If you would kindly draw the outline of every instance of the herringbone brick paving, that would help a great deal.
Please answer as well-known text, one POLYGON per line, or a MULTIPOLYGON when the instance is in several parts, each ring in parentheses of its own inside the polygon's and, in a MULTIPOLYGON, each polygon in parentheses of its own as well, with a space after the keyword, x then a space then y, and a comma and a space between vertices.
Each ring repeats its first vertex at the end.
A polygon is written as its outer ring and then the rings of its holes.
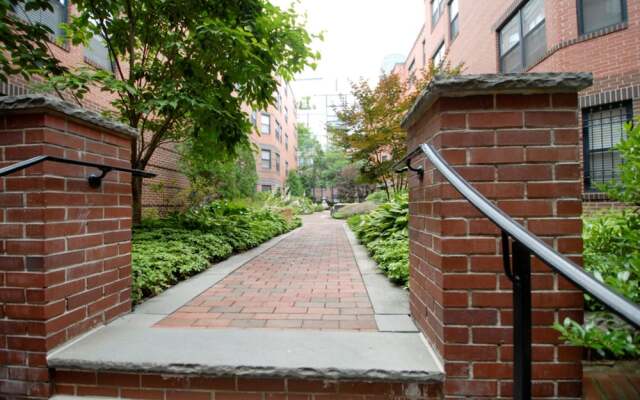
POLYGON ((325 213, 306 217, 304 227, 296 231, 272 248, 252 260, 157 324, 158 327, 235 328, 311 329, 326 330, 377 330, 372 306, 341 222, 332 219, 325 213))

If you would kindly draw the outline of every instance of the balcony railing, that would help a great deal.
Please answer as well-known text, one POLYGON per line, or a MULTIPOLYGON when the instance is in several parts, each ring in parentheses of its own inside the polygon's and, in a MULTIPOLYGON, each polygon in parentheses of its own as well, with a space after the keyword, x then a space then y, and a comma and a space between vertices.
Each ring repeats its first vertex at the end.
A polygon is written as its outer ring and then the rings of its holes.
POLYGON ((414 171, 422 178, 424 174, 423 167, 411 167, 411 159, 422 152, 439 173, 468 201, 479 211, 501 229, 502 237, 503 264, 505 273, 513 284, 513 303, 514 315, 513 328, 514 356, 514 399, 531 399, 531 333, 532 329, 531 310, 531 254, 537 256, 540 260, 594 298, 636 328, 640 328, 640 307, 620 295, 585 271, 579 266, 555 250, 498 208, 456 172, 442 157, 435 148, 428 144, 422 144, 400 161, 406 166, 396 172, 414 171), (510 238, 513 244, 509 247, 510 238))

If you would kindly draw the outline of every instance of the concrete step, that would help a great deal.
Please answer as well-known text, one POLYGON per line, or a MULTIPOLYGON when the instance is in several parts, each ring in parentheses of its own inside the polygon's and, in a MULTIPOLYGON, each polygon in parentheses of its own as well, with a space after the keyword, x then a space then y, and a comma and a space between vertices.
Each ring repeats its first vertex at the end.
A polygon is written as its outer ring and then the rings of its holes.
MULTIPOLYGON (((191 395, 205 399, 218 398, 218 391, 249 397, 289 394, 374 395, 384 393, 390 398, 415 399, 438 399, 444 374, 439 362, 420 334, 414 333, 245 329, 192 329, 151 327, 161 316, 132 314, 106 327, 102 328, 59 349, 48 356, 48 365, 53 368, 57 395, 93 396, 97 395, 115 398, 187 398, 191 395)), ((57 397, 56 400, 66 400, 74 397, 57 397)))
POLYGON ((323 379, 368 379, 394 381, 430 381, 442 379, 443 371, 430 348, 419 333, 361 332, 337 331, 214 329, 155 328, 148 326, 153 322, 150 316, 133 314, 59 349, 48 356, 48 365, 53 368, 83 370, 112 370, 132 372, 202 374, 219 376, 228 375, 262 377, 285 377, 323 379))

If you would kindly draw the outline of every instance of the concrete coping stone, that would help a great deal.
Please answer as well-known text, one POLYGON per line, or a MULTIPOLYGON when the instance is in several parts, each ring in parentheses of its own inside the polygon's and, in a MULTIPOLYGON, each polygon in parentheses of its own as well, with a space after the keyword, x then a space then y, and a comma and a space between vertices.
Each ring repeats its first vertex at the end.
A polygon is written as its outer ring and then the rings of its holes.
POLYGON ((436 76, 421 93, 416 101, 402 121, 402 128, 407 129, 414 125, 424 113, 431 106, 441 97, 459 97, 484 94, 524 94, 547 93, 575 93, 592 85, 593 77, 591 73, 519 73, 517 74, 492 74, 445 76, 436 76))
POLYGON ((125 124, 106 118, 95 112, 87 110, 64 100, 44 94, 28 94, 17 96, 0 96, 0 113, 5 113, 13 111, 23 112, 26 111, 52 111, 77 120, 81 122, 90 124, 126 136, 135 138, 139 136, 139 131, 125 124))
POLYGON ((433 352, 419 333, 357 332, 286 330, 190 329, 186 328, 150 328, 126 323, 109 325, 48 354, 48 367, 63 370, 112 371, 133 373, 168 374, 218 377, 237 376, 256 378, 276 378, 413 382, 441 381, 444 376, 443 369, 433 352))

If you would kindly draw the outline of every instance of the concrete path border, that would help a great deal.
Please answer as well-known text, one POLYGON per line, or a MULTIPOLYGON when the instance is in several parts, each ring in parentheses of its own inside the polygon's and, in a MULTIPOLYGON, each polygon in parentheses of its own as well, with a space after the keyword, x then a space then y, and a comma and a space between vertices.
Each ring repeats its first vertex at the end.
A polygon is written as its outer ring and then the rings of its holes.
POLYGON ((410 316, 409 295, 407 291, 389 281, 387 277, 381 272, 376 262, 369 257, 367 249, 359 243, 355 235, 351 230, 345 222, 343 226, 369 295, 370 300, 373 306, 378 330, 382 332, 419 332, 410 316))

